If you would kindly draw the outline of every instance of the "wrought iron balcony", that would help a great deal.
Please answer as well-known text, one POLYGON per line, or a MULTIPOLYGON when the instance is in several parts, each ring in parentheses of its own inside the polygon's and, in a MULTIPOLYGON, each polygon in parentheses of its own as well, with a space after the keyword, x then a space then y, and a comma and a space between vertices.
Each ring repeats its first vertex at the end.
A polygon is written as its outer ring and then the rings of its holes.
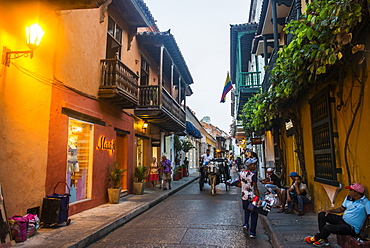
POLYGON ((119 60, 117 59, 101 59, 102 65, 102 81, 99 90, 98 94, 100 98, 104 99, 113 104, 122 108, 135 108, 138 104, 138 76, 119 60))
POLYGON ((135 110, 135 115, 149 122, 154 124, 163 129, 169 132, 181 133, 185 130, 186 126, 186 114, 184 109, 163 87, 156 85, 151 85, 147 86, 139 86, 140 93, 139 94, 139 104, 135 110))

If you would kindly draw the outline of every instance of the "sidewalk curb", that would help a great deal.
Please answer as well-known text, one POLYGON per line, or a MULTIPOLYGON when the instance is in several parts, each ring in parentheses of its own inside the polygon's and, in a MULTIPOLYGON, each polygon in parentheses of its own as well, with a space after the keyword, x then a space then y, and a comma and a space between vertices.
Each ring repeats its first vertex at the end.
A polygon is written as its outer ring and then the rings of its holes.
POLYGON ((197 176, 176 188, 159 197, 143 206, 128 214, 120 217, 113 222, 108 224, 97 231, 87 236, 83 237, 79 241, 65 247, 72 248, 82 248, 87 246, 99 240, 111 232, 120 227, 129 221, 148 210, 164 200, 187 186, 197 180, 200 176, 197 176))
POLYGON ((273 227, 269 221, 267 220, 267 216, 260 215, 262 223, 265 228, 269 234, 270 239, 273 246, 274 247, 278 248, 289 247, 284 240, 284 239, 277 229, 273 227))

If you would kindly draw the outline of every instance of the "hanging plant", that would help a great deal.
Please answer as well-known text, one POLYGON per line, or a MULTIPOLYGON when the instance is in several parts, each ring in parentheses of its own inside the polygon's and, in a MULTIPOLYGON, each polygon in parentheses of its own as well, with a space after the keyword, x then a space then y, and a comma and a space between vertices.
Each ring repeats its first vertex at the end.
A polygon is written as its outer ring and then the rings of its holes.
POLYGON ((194 148, 195 148, 191 142, 188 140, 186 139, 181 141, 182 145, 182 149, 185 153, 194 148))

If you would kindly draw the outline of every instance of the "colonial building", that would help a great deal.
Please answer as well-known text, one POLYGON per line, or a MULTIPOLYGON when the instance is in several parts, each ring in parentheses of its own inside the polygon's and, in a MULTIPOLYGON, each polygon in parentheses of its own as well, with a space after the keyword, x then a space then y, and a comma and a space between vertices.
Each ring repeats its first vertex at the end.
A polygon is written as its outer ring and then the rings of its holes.
POLYGON ((125 170, 121 184, 121 195, 132 193, 134 168, 140 165, 149 166, 153 156, 159 158, 163 153, 173 160, 172 137, 176 134, 184 135, 186 128, 186 97, 192 94, 190 86, 193 80, 173 35, 169 32, 160 32, 148 8, 142 0, 106 1, 91 0, 68 3, 61 1, 9 1, 1 4, 0 11, 3 17, 0 22, 0 44, 3 48, 0 78, 1 84, 1 105, 3 147, 0 156, 0 181, 6 203, 8 215, 23 214, 29 209, 41 207, 43 196, 52 194, 57 183, 66 182, 55 189, 58 193, 70 192, 70 215, 107 202, 108 171, 115 161, 125 170), (37 22, 45 33, 38 48, 31 46, 32 52, 26 52, 25 27, 37 22))
POLYGON ((370 58, 365 49, 370 43, 368 32, 369 10, 359 2, 346 1, 336 6, 331 5, 324 1, 315 1, 308 4, 314 5, 307 18, 307 6, 305 1, 264 0, 251 2, 250 25, 258 24, 251 50, 251 56, 262 56, 266 70, 262 74, 262 92, 246 107, 256 110, 253 117, 246 110, 244 128, 255 128, 255 131, 264 131, 263 141, 265 158, 279 172, 285 184, 289 185, 291 182, 288 176, 291 171, 297 171, 307 183, 312 194, 316 210, 338 207, 348 193, 344 186, 357 182, 369 187, 369 169, 367 165, 367 141, 370 135, 367 130, 370 108, 367 103, 370 96, 367 73, 369 69, 366 61, 370 58), (328 15, 324 17, 315 10, 333 11, 335 9, 335 16, 328 15), (253 118, 261 120, 258 124, 248 125, 253 122, 253 118), (293 20, 288 33, 284 27, 293 20), (295 23, 301 23, 304 28, 300 29, 295 23), (351 13, 353 18, 346 17, 346 13, 351 13), (333 24, 326 27, 325 22, 333 24), (342 30, 342 24, 348 28, 342 30), (311 20, 315 25, 308 25, 311 20), (352 13, 353 5, 356 13, 352 13))

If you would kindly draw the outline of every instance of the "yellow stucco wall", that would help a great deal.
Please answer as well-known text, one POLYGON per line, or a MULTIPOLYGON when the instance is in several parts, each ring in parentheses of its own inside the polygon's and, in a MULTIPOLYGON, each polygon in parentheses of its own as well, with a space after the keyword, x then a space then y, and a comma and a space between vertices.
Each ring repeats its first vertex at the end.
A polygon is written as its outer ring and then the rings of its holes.
POLYGON ((49 124, 50 103, 52 74, 50 64, 54 63, 48 55, 54 52, 54 46, 52 38, 54 31, 53 27, 56 21, 54 12, 36 3, 13 4, 9 2, 0 4, 0 45, 1 53, 4 45, 13 51, 20 50, 29 50, 26 45, 25 32, 25 27, 36 22, 40 24, 45 32, 39 48, 35 50, 33 59, 23 58, 13 59, 10 68, 0 64, 0 107, 1 125, 0 132, 2 143, 0 154, 0 182, 2 186, 8 217, 17 214, 25 214, 28 208, 40 206, 42 199, 45 195, 45 175, 47 160, 47 151, 49 124))
MULTIPOLYGON (((359 112, 357 115, 349 141, 348 164, 351 177, 349 181, 349 174, 345 164, 344 151, 344 146, 350 123, 353 118, 353 113, 357 102, 359 98, 359 85, 355 82, 355 87, 351 88, 353 82, 350 73, 347 73, 343 90, 343 98, 346 104, 340 111, 335 107, 341 102, 337 96, 339 89, 336 82, 327 82, 332 83, 331 96, 335 98, 335 103, 331 104, 332 109, 333 131, 338 133, 338 137, 334 138, 336 161, 336 167, 342 169, 342 173, 337 173, 337 180, 343 185, 335 199, 333 206, 329 197, 322 184, 314 181, 315 173, 314 167, 310 111, 309 100, 327 84, 321 86, 315 91, 311 91, 307 98, 300 107, 300 112, 302 116, 304 143, 304 151, 308 185, 314 201, 316 210, 327 209, 340 206, 348 192, 344 187, 352 183, 357 182, 363 184, 366 189, 365 195, 370 196, 367 192, 370 188, 370 171, 368 153, 369 155, 369 146, 370 134, 368 129, 370 121, 370 90, 368 85, 369 81, 365 82, 364 98, 359 112)), ((287 164, 286 165, 287 182, 290 183, 288 176, 290 171, 294 170, 301 174, 293 142, 294 137, 287 138, 284 133, 282 136, 282 146, 284 150, 287 164)))

